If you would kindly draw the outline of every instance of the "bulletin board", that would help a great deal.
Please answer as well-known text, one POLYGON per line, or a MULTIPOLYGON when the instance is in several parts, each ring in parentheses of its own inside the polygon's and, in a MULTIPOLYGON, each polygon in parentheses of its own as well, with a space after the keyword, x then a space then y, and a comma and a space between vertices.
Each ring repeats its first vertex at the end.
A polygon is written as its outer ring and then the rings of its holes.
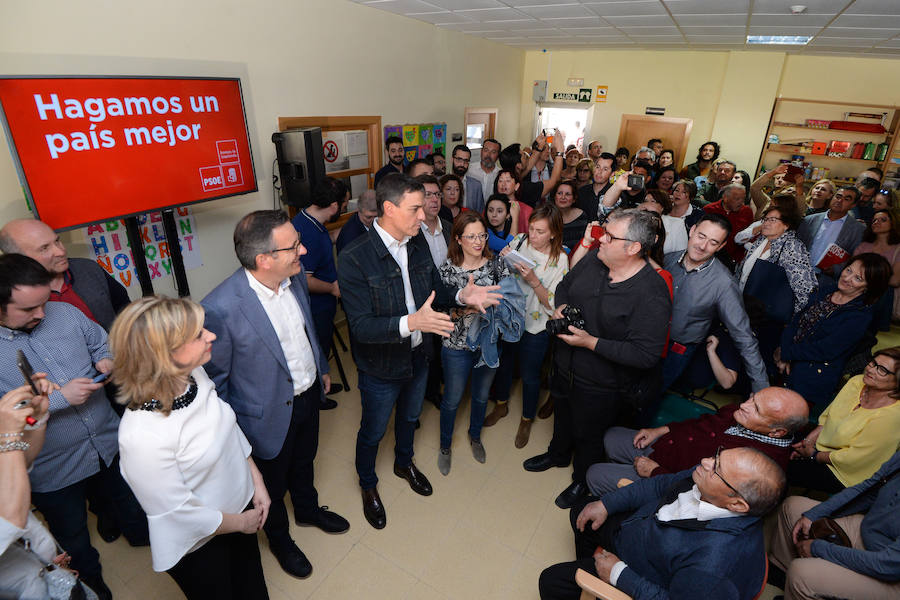
POLYGON ((389 125, 384 127, 384 142, 388 137, 395 136, 402 138, 404 148, 404 166, 414 160, 435 152, 439 152, 446 156, 447 123, 426 123, 422 124, 389 125))

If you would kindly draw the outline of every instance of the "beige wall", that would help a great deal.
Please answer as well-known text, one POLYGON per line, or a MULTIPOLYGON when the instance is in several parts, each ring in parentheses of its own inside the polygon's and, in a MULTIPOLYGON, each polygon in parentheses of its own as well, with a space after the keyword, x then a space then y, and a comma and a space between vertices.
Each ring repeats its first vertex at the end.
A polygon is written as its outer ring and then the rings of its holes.
MULTIPOLYGON (((550 65, 548 97, 555 91, 572 91, 565 85, 568 77, 584 78, 586 87, 609 85, 607 103, 595 103, 592 125, 585 139, 599 139, 606 149, 615 150, 622 114, 643 114, 646 106, 666 107, 666 116, 692 118, 694 123, 685 164, 692 162, 700 144, 709 139, 717 140, 722 146, 722 157, 730 159, 752 174, 759 158, 774 101, 779 95, 785 97, 885 104, 900 104, 900 60, 819 56, 793 56, 778 52, 599 51, 545 52, 528 51, 525 58, 519 139, 526 140, 533 135, 534 104, 532 100, 533 81, 547 79, 550 65)), ((578 102, 566 104, 577 108, 578 102)))
MULTIPOLYGON (((162 0, 148 4, 130 1, 4 0, 0 22, 0 74, 124 74, 241 76, 243 87, 260 192, 194 206, 205 267, 188 272, 193 297, 200 299, 237 266, 230 238, 235 221, 248 211, 272 206, 271 178, 275 150, 270 140, 278 116, 295 116, 381 114, 384 124, 447 121, 449 132, 462 132, 465 106, 498 107, 498 138, 513 139, 519 129, 520 92, 524 52, 342 0, 258 0, 251 2, 196 0, 190 2, 162 0)), ((9 152, 0 151, 0 222, 28 215, 9 152)), ((89 256, 80 231, 63 234, 73 256, 89 256)), ((171 277, 154 282, 157 292, 173 294, 171 277)))

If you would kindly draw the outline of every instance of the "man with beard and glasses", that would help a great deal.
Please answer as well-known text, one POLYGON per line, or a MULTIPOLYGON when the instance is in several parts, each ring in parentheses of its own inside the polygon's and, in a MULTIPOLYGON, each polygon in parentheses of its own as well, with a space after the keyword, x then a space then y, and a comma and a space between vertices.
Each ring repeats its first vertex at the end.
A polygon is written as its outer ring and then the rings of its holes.
MULTIPOLYGON (((350 192, 342 182, 327 176, 314 190, 310 205, 302 210, 292 219, 292 224, 299 234, 308 252, 300 257, 305 271, 309 291, 311 312, 318 343, 323 357, 327 360, 331 349, 333 336, 333 324, 340 292, 331 237, 325 225, 335 221, 344 210, 349 199, 350 192)), ((337 404, 333 399, 324 398, 320 406, 323 411, 335 408, 337 404)), ((329 391, 330 395, 344 390, 342 384, 334 383, 329 391)))
POLYGON ((471 157, 471 151, 466 145, 456 145, 452 152, 452 159, 451 172, 459 177, 464 183, 464 206, 469 209, 483 215, 484 209, 484 196, 482 192, 482 184, 480 180, 474 177, 468 175, 468 171, 471 157))
POLYGON ((382 178, 387 175, 393 173, 403 173, 404 150, 403 143, 400 137, 396 136, 389 136, 385 142, 385 147, 389 161, 374 175, 374 188, 377 188, 382 178))
POLYGON ((106 333, 100 325, 86 317, 78 308, 64 302, 50 302, 52 274, 36 261, 19 253, 0 256, 0 384, 1 394, 21 386, 24 378, 17 367, 17 351, 21 351, 36 372, 46 372, 48 379, 62 386, 50 394, 50 414, 44 445, 30 472, 33 503, 43 515, 55 539, 72 557, 71 566, 101 598, 113 598, 103 580, 98 551, 92 547, 87 522, 86 499, 104 497, 115 512, 115 519, 131 545, 148 545, 149 539, 146 516, 120 474, 118 463, 118 418, 106 397, 103 384, 93 379, 111 373, 112 365, 106 333))
POLYGON ((502 147, 498 141, 492 138, 487 138, 483 143, 480 161, 476 164, 470 166, 467 174, 472 177, 481 181, 482 187, 482 198, 487 198, 494 193, 494 183, 498 174, 501 169, 497 163, 502 147))

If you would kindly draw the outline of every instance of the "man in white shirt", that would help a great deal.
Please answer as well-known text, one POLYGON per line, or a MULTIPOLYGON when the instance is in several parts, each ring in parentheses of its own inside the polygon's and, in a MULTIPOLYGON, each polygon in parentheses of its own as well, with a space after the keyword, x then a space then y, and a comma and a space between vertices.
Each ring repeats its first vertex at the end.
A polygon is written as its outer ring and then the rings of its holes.
POLYGON ((338 273, 345 312, 348 318, 353 356, 357 366, 362 407, 362 418, 356 446, 356 466, 362 491, 363 511, 368 522, 377 530, 386 526, 386 513, 376 487, 378 480, 375 470, 378 448, 396 404, 394 474, 406 480, 414 492, 426 496, 432 493, 432 486, 413 462, 413 438, 424 397, 428 367, 434 345, 423 335, 434 334, 448 337, 453 328, 449 315, 433 310, 432 304, 450 306, 454 295, 457 303, 479 309, 499 303, 498 286, 476 286, 471 282, 460 291, 447 290, 441 282, 427 243, 420 233, 424 219, 425 189, 421 183, 404 175, 388 175, 375 192, 378 216, 368 232, 350 244, 339 257, 338 273))
POLYGON ((778 504, 786 484, 784 472, 774 461, 756 449, 744 447, 718 451, 715 456, 706 458, 695 469, 639 481, 604 495, 601 499, 572 509, 571 520, 575 533, 576 561, 554 565, 541 574, 539 585, 542 599, 578 598, 579 590, 574 578, 575 571, 580 567, 638 600, 661 597, 686 598, 752 598, 761 588, 765 577, 766 559, 761 517, 778 504))
POLYGON ((204 367, 215 383, 218 395, 233 407, 241 428, 253 447, 253 457, 263 477, 272 501, 268 518, 264 526, 270 547, 284 570, 295 577, 307 577, 313 567, 291 538, 284 496, 290 491, 296 524, 315 526, 329 533, 340 533, 349 529, 349 522, 320 505, 313 481, 313 462, 317 451, 320 402, 331 387, 327 360, 316 343, 306 279, 300 258, 306 252, 298 234, 282 210, 263 210, 248 214, 237 224, 234 235, 235 251, 242 266, 201 301, 206 311, 206 328, 217 335, 210 362, 204 367))
POLYGON ((496 178, 499 173, 500 169, 497 163, 502 146, 498 141, 492 138, 484 139, 481 151, 481 157, 478 163, 469 167, 468 176, 479 180, 482 184, 482 197, 485 199, 489 198, 494 192, 494 186, 496 178))

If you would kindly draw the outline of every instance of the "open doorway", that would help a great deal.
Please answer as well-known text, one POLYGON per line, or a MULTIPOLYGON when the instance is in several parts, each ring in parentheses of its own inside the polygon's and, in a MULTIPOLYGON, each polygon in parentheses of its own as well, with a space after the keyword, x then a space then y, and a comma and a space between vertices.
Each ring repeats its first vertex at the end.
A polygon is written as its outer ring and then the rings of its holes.
POLYGON ((543 130, 551 131, 556 127, 563 133, 565 146, 574 145, 581 151, 588 117, 588 108, 576 108, 545 106, 540 106, 537 121, 538 126, 535 136, 543 130))

